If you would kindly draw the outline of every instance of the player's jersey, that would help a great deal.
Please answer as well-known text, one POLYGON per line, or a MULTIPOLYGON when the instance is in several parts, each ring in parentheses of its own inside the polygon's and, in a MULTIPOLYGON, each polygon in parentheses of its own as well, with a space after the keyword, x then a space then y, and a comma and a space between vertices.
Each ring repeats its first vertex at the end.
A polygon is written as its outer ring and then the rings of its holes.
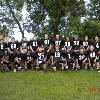
POLYGON ((99 51, 100 49, 100 42, 94 42, 94 46, 97 51, 99 51))
POLYGON ((88 42, 90 41, 83 40, 82 42, 82 46, 83 46, 85 50, 87 49, 90 43, 88 42))
POLYGON ((88 52, 90 60, 94 60, 97 56, 97 51, 96 50, 90 51, 89 49, 89 54, 88 52))
POLYGON ((10 51, 15 52, 16 52, 16 49, 20 47, 19 42, 13 42, 15 43, 9 42, 8 43, 8 48, 10 48, 10 51))
POLYGON ((50 45, 52 42, 51 41, 53 40, 49 39, 42 39, 43 47, 44 45, 44 50, 48 50, 50 45))
POLYGON ((87 57, 88 59, 88 53, 85 51, 82 53, 79 52, 75 53, 75 55, 79 62, 85 60, 87 57))
POLYGON ((4 52, 5 50, 6 47, 7 49, 7 44, 5 43, 1 44, 0 42, 0 52, 4 52))
POLYGON ((38 45, 38 40, 34 41, 35 40, 31 40, 29 43, 31 46, 34 52, 35 50, 36 52, 38 45))
POLYGON ((16 52, 15 59, 21 60, 22 56, 22 54, 21 53, 17 54, 16 52))
POLYGON ((27 61, 32 59, 32 53, 27 53, 26 58, 27 56, 27 61))
POLYGON ((51 44, 56 45, 62 46, 61 45, 62 40, 60 38, 59 40, 55 39, 53 40, 52 40, 51 44))
POLYGON ((43 51, 41 52, 37 52, 37 55, 38 61, 44 61, 45 57, 46 57, 46 53, 43 51))
POLYGON ((73 50, 79 50, 81 43, 81 41, 79 40, 74 40, 73 43, 73 50))
POLYGON ((62 45, 65 47, 69 47, 73 46, 73 45, 72 41, 68 40, 70 41, 64 40, 62 40, 61 42, 61 46, 62 45))
POLYGON ((25 41, 20 43, 20 47, 22 48, 22 51, 20 52, 25 53, 26 53, 28 49, 29 43, 28 41, 25 41))
POLYGON ((60 50, 56 51, 58 50, 54 50, 53 49, 52 54, 54 58, 54 61, 61 60, 61 58, 64 54, 64 51, 60 50))
POLYGON ((68 51, 70 52, 66 51, 65 54, 66 60, 70 60, 73 59, 74 54, 73 51, 68 51))

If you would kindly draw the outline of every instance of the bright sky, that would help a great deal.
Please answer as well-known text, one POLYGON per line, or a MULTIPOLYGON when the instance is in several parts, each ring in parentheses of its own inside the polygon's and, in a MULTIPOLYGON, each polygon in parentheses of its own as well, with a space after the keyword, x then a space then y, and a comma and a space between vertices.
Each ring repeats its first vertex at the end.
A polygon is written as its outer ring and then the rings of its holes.
MULTIPOLYGON (((21 31, 17 28, 14 29, 14 33, 13 38, 14 36, 16 40, 20 41, 22 38, 22 36, 20 32, 18 31, 21 31)), ((24 23, 25 21, 25 19, 28 14, 28 12, 26 10, 25 5, 22 10, 22 12, 24 23)), ((33 33, 29 33, 26 31, 24 31, 25 38, 26 36, 29 41, 34 35, 33 33)), ((90 3, 89 2, 89 0, 85 0, 86 4, 90 3)), ((85 20, 84 19, 84 17, 82 17, 81 21, 85 20)))

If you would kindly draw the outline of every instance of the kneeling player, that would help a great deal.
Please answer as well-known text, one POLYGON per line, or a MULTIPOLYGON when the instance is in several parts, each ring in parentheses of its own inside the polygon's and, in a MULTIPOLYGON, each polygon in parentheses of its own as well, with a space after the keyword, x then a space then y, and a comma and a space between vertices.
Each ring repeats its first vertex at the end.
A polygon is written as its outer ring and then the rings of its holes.
POLYGON ((3 71, 9 71, 9 54, 7 49, 6 48, 4 55, 1 59, 1 63, 2 65, 3 71))
POLYGON ((65 52, 66 64, 66 68, 64 69, 70 69, 74 66, 73 63, 74 63, 73 56, 74 52, 72 51, 72 47, 67 47, 66 51, 65 52))
POLYGON ((26 57, 27 55, 26 60, 26 65, 29 70, 32 69, 32 63, 33 59, 31 50, 28 50, 27 54, 26 57))
POLYGON ((91 45, 89 51, 89 65, 91 70, 93 70, 94 63, 97 67, 98 70, 99 66, 99 59, 97 51, 95 50, 93 45, 91 45))
POLYGON ((14 66, 13 69, 15 73, 17 69, 20 69, 21 71, 22 67, 21 63, 22 55, 20 52, 20 50, 17 50, 15 56, 14 62, 14 66))
POLYGON ((78 51, 75 55, 77 59, 76 71, 78 69, 82 69, 82 67, 84 64, 86 69, 87 68, 88 60, 87 52, 85 51, 83 47, 80 47, 79 52, 78 51))
POLYGON ((64 57, 64 52, 61 50, 60 49, 59 45, 55 45, 55 49, 51 52, 52 54, 51 53, 52 57, 51 55, 52 62, 52 66, 54 71, 56 71, 59 67, 61 63, 62 65, 62 69, 64 69, 66 63, 66 59, 64 57))
POLYGON ((44 51, 44 47, 43 46, 39 46, 38 48, 37 55, 37 65, 36 69, 46 69, 46 61, 47 63, 46 59, 47 61, 47 56, 45 52, 44 51))

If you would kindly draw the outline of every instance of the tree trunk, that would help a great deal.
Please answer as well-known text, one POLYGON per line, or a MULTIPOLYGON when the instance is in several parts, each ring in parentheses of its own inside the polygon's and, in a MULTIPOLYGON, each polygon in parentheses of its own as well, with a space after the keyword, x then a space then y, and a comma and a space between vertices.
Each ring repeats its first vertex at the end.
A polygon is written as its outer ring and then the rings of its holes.
POLYGON ((18 26, 20 31, 22 34, 22 39, 24 36, 24 31, 22 29, 20 24, 13 11, 12 10, 11 6, 9 2, 9 0, 6 0, 6 3, 14 19, 18 26))

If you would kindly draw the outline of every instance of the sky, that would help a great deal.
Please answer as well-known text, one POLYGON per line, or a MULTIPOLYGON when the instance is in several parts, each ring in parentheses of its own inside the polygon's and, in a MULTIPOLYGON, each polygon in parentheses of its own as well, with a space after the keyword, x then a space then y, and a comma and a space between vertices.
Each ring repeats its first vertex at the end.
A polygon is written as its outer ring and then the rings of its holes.
MULTIPOLYGON (((18 28, 14 28, 16 29, 13 29, 14 33, 15 34, 11 36, 15 37, 16 40, 20 41, 22 38, 22 36, 19 29, 18 28)), ((26 12, 26 7, 24 6, 22 10, 22 13, 21 13, 23 16, 23 20, 25 23, 25 20, 28 14, 27 10, 26 12)), ((26 31, 24 31, 24 36, 27 37, 28 41, 29 40, 35 35, 33 33, 29 33, 26 31)), ((86 6, 89 2, 89 0, 85 0, 86 4, 86 6)), ((84 21, 84 17, 82 17, 81 21, 84 21)))

